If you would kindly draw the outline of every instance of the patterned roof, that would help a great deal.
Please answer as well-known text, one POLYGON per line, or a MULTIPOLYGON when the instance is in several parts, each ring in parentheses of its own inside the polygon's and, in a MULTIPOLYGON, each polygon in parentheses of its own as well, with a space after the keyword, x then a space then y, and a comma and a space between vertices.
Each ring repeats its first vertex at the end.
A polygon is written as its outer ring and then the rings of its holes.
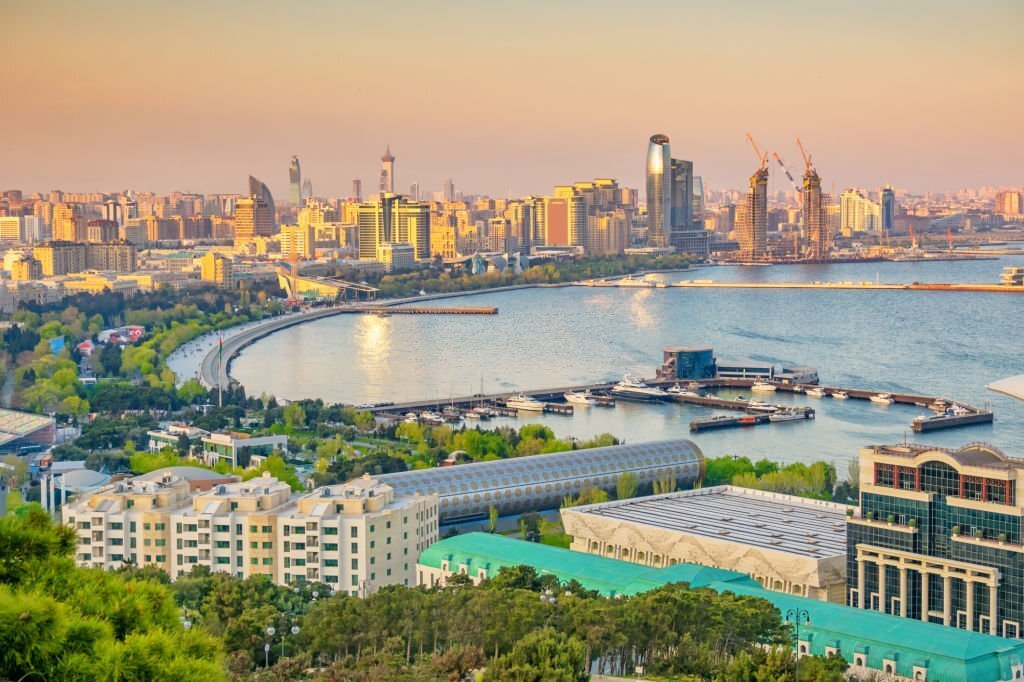
POLYGON ((54 424, 54 419, 50 417, 5 409, 0 409, 0 445, 22 438, 38 430, 54 424))

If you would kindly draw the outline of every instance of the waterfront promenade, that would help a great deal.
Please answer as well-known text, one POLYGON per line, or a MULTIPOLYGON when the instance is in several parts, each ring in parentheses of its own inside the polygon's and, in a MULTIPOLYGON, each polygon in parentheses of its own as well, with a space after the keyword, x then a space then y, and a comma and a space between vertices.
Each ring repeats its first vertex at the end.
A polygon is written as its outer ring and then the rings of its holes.
POLYGON ((1024 294, 1024 287, 990 284, 958 283, 911 283, 905 284, 866 282, 724 282, 709 280, 686 280, 665 284, 656 284, 651 280, 589 280, 573 284, 576 286, 626 288, 709 288, 732 289, 814 289, 837 290, 885 290, 918 291, 975 292, 991 292, 1024 294))

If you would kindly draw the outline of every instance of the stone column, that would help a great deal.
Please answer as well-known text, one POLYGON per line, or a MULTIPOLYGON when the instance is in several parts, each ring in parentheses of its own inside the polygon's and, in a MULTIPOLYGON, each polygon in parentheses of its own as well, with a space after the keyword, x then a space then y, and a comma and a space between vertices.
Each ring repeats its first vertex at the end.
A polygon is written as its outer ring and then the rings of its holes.
POLYGON ((905 618, 907 615, 907 603, 908 599, 907 580, 907 569, 902 566, 899 569, 900 591, 900 616, 905 618))
POLYGON ((921 570, 921 579, 922 583, 921 596, 921 620, 927 622, 929 621, 928 610, 929 612, 929 574, 926 570, 921 570))
POLYGON ((886 593, 886 566, 884 562, 878 562, 879 604, 879 609, 882 613, 886 613, 886 602, 887 598, 886 593))
POLYGON ((993 635, 997 635, 997 588, 994 584, 989 587, 989 595, 990 625, 989 634, 993 635))
POLYGON ((966 626, 968 631, 973 631, 974 613, 974 581, 969 579, 966 582, 966 603, 967 621, 966 626))
POLYGON ((862 609, 866 608, 866 579, 865 575, 866 567, 866 560, 859 558, 857 559, 858 571, 858 606, 862 609))
POLYGON ((943 625, 950 626, 951 610, 952 586, 952 577, 947 575, 943 577, 943 625))

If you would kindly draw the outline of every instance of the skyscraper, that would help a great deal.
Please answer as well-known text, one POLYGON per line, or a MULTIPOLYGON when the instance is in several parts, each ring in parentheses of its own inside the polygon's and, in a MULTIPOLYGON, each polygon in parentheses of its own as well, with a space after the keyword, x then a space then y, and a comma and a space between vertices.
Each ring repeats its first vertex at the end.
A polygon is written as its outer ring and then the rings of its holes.
POLYGON ((447 202, 451 202, 455 200, 455 187, 454 183, 452 179, 445 179, 443 187, 443 200, 447 202))
POLYGON ((892 231, 895 225, 896 203, 894 190, 890 185, 882 189, 880 196, 881 214, 881 227, 884 232, 888 233, 892 231))
POLYGON ((297 156, 292 156, 289 168, 289 201, 292 206, 300 206, 302 202, 301 191, 301 172, 299 160, 297 156))
POLYGON ((414 181, 410 184, 409 196, 412 201, 419 201, 419 183, 414 181))
POLYGON ((831 235, 829 229, 829 223, 825 208, 826 202, 823 198, 820 178, 816 171, 813 167, 808 166, 803 177, 802 196, 802 216, 808 242, 807 256, 812 259, 821 259, 827 257, 829 252, 831 235))
POLYGON ((737 216, 736 236, 740 246, 739 255, 741 259, 753 261, 763 259, 766 253, 767 198, 768 170, 763 164, 750 178, 750 186, 745 197, 745 208, 741 216, 737 216))
POLYGON ((380 184, 379 189, 381 193, 394 193, 394 169, 395 157, 391 154, 389 144, 386 152, 381 158, 380 184))
POLYGON ((362 203, 355 207, 355 215, 358 233, 358 253, 360 260, 376 260, 379 246, 385 243, 404 243, 413 245, 416 259, 430 259, 430 207, 428 203, 410 202, 397 195, 384 193, 377 201, 362 203))
POLYGON ((262 182, 252 176, 249 176, 249 193, 251 198, 257 200, 257 208, 262 208, 263 212, 257 218, 257 234, 260 235, 264 230, 267 236, 273 234, 276 223, 276 208, 273 197, 268 187, 262 182))
POLYGON ((362 202, 361 179, 353 179, 352 184, 352 193, 353 197, 356 202, 362 202))
POLYGON ((671 216, 671 228, 673 232, 690 230, 692 223, 693 201, 693 162, 677 159, 671 159, 672 179, 671 216))
POLYGON ((235 204, 234 216, 235 220, 235 241, 244 241, 259 237, 268 237, 274 234, 275 228, 275 211, 273 198, 265 184, 250 175, 249 180, 249 198, 238 200, 235 204))
POLYGON ((705 206, 704 187, 702 177, 698 176, 693 178, 692 218, 692 224, 695 229, 704 229, 705 206))
POLYGON ((671 230, 671 201, 672 197, 671 154, 668 137, 663 134, 656 134, 650 137, 646 162, 647 201, 648 221, 648 245, 654 247, 664 247, 668 245, 668 236, 671 230))
POLYGON ((311 181, 308 177, 303 180, 301 191, 301 196, 303 205, 307 199, 312 198, 313 194, 313 190, 311 181))

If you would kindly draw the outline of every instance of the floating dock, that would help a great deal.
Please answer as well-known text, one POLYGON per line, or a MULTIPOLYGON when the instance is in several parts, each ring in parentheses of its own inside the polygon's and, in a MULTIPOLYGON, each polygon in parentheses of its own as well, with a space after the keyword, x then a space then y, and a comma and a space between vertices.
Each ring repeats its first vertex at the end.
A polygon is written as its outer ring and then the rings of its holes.
POLYGON ((912 422, 912 429, 916 432, 923 432, 965 426, 982 423, 991 423, 994 419, 992 411, 982 410, 966 414, 941 414, 919 417, 912 422))

